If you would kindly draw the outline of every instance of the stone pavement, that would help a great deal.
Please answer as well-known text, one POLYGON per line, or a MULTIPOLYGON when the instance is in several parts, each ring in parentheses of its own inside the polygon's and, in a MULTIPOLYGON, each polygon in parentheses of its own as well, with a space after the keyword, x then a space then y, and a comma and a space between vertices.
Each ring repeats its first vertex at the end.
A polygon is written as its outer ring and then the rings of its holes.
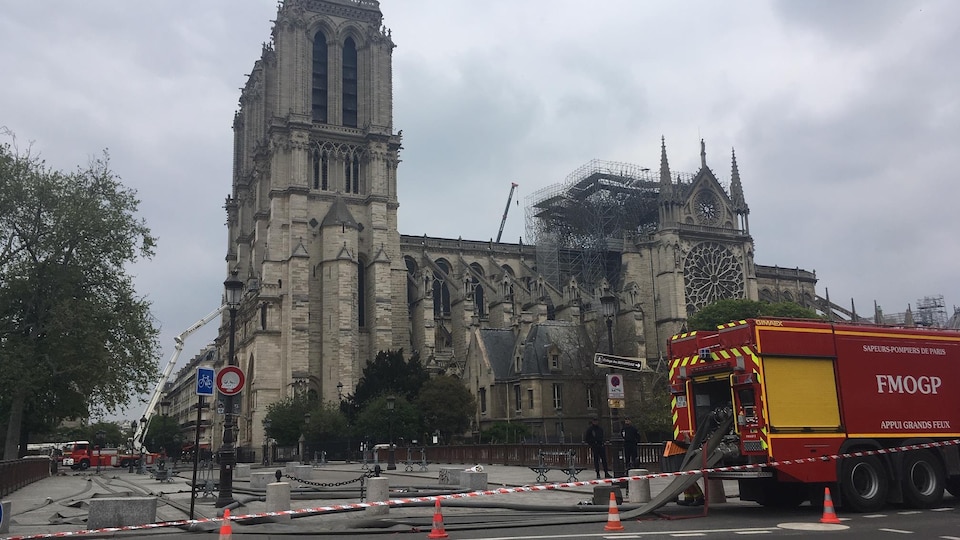
MULTIPOLYGON (((67 471, 22 488, 3 499, 11 501, 9 533, 0 534, 0 538, 85 530, 90 498, 98 497, 135 497, 150 495, 159 497, 157 522, 185 520, 189 517, 191 469, 180 468, 169 482, 162 482, 146 474, 129 473, 126 469, 111 468, 98 474, 91 470, 83 472, 67 471)), ((386 517, 373 510, 356 509, 355 505, 361 502, 360 479, 367 471, 358 463, 335 462, 319 467, 299 467, 295 474, 308 482, 302 483, 285 476, 283 480, 291 485, 291 508, 295 510, 339 505, 353 511, 281 519, 269 518, 265 520, 280 522, 255 525, 249 530, 286 530, 318 527, 347 529, 369 521, 386 517)), ((443 500, 443 515, 449 519, 485 511, 502 512, 506 509, 551 512, 592 504, 594 484, 574 487, 526 492, 510 492, 461 500, 443 500)), ((449 464, 429 464, 424 472, 418 462, 407 466, 398 462, 398 470, 387 471, 384 463, 381 475, 389 479, 391 499, 426 497, 449 494, 461 490, 457 485, 440 485, 440 468, 466 469, 471 465, 449 464)), ((251 477, 259 473, 294 470, 292 468, 253 466, 234 472, 234 498, 239 504, 230 510, 233 517, 268 511, 263 490, 252 487, 251 477)), ((481 465, 487 476, 489 490, 517 488, 545 484, 536 482, 537 473, 524 466, 481 465)), ((191 530, 216 530, 223 510, 215 507, 217 491, 205 495, 198 489, 194 517, 199 520, 213 520, 189 526, 191 530)), ((391 506, 387 513, 390 519, 417 518, 426 520, 428 530, 435 503, 431 501, 413 505, 391 506)), ((555 470, 547 473, 547 483, 562 483, 568 480, 566 473, 555 470)), ((654 496, 669 484, 669 479, 650 479, 651 491, 654 496)), ((736 501, 736 482, 723 482, 727 501, 736 501)), ((183 531, 175 527, 150 530, 150 534, 183 531)), ((579 474, 579 480, 594 482, 592 470, 579 474)), ((219 469, 213 469, 208 476, 216 481, 219 477, 219 469)), ((234 530, 247 526, 237 522, 234 530)), ((197 484, 204 485, 202 473, 197 484)))

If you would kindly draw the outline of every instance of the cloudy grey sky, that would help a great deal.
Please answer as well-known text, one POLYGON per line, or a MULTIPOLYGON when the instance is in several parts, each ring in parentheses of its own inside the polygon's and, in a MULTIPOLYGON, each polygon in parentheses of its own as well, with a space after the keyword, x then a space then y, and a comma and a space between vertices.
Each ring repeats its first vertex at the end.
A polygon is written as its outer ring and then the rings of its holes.
MULTIPOLYGON (((818 292, 845 306, 854 298, 859 312, 871 313, 874 300, 888 313, 901 312, 924 296, 944 295, 949 315, 960 301, 960 238, 954 225, 960 155, 960 86, 956 39, 960 32, 960 3, 952 1, 849 1, 537 0, 381 0, 381 10, 394 38, 395 125, 405 140, 399 177, 400 233, 483 240, 496 236, 511 182, 520 184, 502 238, 515 243, 524 233, 524 203, 529 193, 564 180, 569 173, 594 158, 658 168, 661 135, 674 172, 697 171, 701 137, 706 140, 707 162, 723 181, 729 180, 731 148, 736 148, 759 263, 817 271, 818 292)), ((155 259, 133 268, 139 291, 152 300, 167 363, 174 337, 218 305, 226 272, 225 196, 231 191, 232 120, 242 85, 269 34, 277 0, 130 1, 0 0, 0 124, 15 132, 21 147, 31 142, 53 168, 72 169, 108 148, 114 170, 140 194, 142 215, 160 240, 155 259)), ((181 364, 215 336, 214 323, 188 340, 181 364)))

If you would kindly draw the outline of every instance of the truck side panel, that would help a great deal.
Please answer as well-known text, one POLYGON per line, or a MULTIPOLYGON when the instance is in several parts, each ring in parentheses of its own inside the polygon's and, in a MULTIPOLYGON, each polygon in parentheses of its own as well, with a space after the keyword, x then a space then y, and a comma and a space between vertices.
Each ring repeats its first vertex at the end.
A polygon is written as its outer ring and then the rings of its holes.
POLYGON ((960 432, 960 339, 946 335, 942 337, 905 332, 873 331, 866 329, 837 329, 836 343, 839 359, 838 365, 844 420, 850 437, 871 438, 918 436, 941 437, 957 437, 960 432))

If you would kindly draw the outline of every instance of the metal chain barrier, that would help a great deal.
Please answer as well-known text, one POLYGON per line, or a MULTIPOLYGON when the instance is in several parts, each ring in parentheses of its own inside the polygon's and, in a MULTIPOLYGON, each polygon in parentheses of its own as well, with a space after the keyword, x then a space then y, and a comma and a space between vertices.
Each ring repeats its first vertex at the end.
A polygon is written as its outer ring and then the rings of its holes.
POLYGON ((291 475, 284 474, 281 478, 286 478, 303 484, 320 487, 338 487, 347 485, 358 482, 363 485, 366 478, 370 478, 379 476, 379 471, 375 470, 371 470, 361 474, 358 478, 337 482, 316 482, 299 478, 291 475))

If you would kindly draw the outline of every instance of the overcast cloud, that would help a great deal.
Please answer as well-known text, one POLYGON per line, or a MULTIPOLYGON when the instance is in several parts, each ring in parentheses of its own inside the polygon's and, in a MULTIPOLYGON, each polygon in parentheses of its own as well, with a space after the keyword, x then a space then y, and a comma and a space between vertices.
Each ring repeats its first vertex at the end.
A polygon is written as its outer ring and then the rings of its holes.
MULTIPOLYGON (((660 137, 665 136, 672 171, 693 173, 699 168, 700 137, 706 140, 707 162, 724 183, 729 180, 731 149, 735 147, 759 263, 816 270, 819 293, 844 306, 853 298, 860 313, 871 314, 874 300, 891 314, 925 296, 944 295, 949 315, 960 300, 960 240, 954 226, 960 152, 960 70, 956 70, 956 36, 960 35, 960 3, 949 1, 664 1, 611 0, 595 3, 567 0, 381 0, 381 10, 394 38, 395 130, 403 130, 399 191, 400 233, 483 240, 496 236, 511 182, 520 183, 502 238, 513 243, 523 237, 526 195, 562 180, 593 158, 659 168, 660 137)), ((149 298, 162 331, 163 365, 173 352, 173 337, 218 306, 226 273, 225 199, 231 186, 232 121, 242 85, 269 36, 276 0, 52 1, 0 0, 0 124, 15 132, 21 149, 31 142, 52 167, 71 170, 108 148, 114 170, 140 194, 142 215, 159 239, 156 258, 133 268, 139 292, 149 298)), ((181 364, 215 336, 214 323, 187 341, 181 364)), ((141 404, 127 416, 139 416, 141 404)))

